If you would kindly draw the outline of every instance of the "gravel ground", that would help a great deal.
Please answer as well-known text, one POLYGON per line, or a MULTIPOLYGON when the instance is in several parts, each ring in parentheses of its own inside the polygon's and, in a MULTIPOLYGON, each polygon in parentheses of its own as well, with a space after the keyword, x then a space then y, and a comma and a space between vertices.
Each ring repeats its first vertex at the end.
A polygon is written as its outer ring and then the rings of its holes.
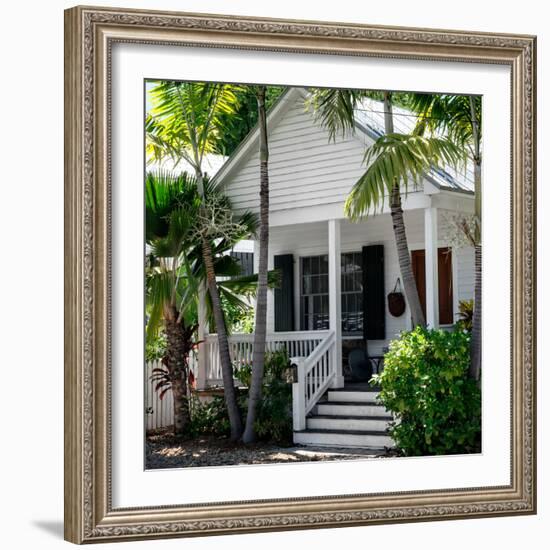
POLYGON ((175 438, 170 434, 161 432, 147 437, 146 444, 146 469, 155 469, 189 467, 220 466, 246 464, 266 464, 314 461, 348 460, 373 457, 388 456, 384 451, 376 451, 360 449, 302 446, 283 447, 265 443, 258 443, 244 447, 242 444, 232 443, 228 439, 217 436, 204 436, 195 439, 182 441, 175 438))

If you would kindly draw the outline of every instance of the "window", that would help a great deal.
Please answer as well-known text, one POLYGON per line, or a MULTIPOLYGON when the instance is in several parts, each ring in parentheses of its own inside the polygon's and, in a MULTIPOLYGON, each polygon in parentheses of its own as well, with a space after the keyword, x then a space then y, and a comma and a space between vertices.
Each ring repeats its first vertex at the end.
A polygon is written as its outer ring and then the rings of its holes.
POLYGON ((363 333, 363 284, 362 253, 360 252, 341 254, 341 297, 342 330, 343 334, 358 333, 363 333))
POLYGON ((245 252, 231 251, 230 255, 239 261, 241 268, 240 276, 246 276, 254 274, 254 265, 253 267, 254 259, 254 254, 251 252, 245 252))
MULTIPOLYGON (((453 324, 454 320, 453 315, 453 297, 452 274, 452 249, 447 247, 438 249, 438 275, 439 325, 448 325, 453 324)), ((424 315, 426 315, 426 284, 425 261, 425 250, 415 250, 411 252, 412 267, 415 278, 421 304, 423 309, 424 315)))
POLYGON ((328 255, 301 257, 301 260, 301 330, 325 330, 329 328, 329 305, 328 282, 328 255))
MULTIPOLYGON (((300 330, 325 330, 329 328, 329 299, 328 276, 328 255, 301 257, 300 316, 300 330)), ((341 254, 341 285, 342 307, 342 330, 344 334, 357 333, 363 333, 363 299, 362 276, 362 254, 357 252, 341 254)))

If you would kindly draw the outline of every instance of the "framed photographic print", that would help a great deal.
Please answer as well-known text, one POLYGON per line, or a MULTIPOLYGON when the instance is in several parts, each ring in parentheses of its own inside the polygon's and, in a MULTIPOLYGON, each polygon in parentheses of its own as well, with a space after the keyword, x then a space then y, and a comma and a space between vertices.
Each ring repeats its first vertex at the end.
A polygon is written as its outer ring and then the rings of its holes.
POLYGON ((102 8, 75 7, 65 11, 65 538, 73 543, 98 542, 535 513, 535 215, 535 37, 102 8))

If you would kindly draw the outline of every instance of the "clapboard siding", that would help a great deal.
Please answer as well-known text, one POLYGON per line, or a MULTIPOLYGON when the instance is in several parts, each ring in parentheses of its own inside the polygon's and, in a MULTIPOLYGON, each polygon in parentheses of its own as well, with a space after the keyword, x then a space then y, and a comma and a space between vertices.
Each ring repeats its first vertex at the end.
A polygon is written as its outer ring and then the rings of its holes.
MULTIPOLYGON (((290 209, 344 201, 352 186, 363 173, 364 139, 357 136, 339 138, 334 142, 330 142, 328 132, 316 123, 311 113, 305 111, 304 102, 302 96, 295 96, 292 104, 280 119, 275 122, 272 127, 268 126, 270 155, 269 160, 270 188, 270 210, 273 212, 290 209)), ((257 150, 252 150, 248 155, 243 157, 240 162, 224 180, 225 193, 229 196, 236 210, 258 210, 259 200, 258 188, 259 184, 259 155, 257 150)))
POLYGON ((457 263, 458 300, 473 300, 475 279, 475 266, 474 251, 473 247, 466 247, 455 250, 455 256, 457 263))
MULTIPOLYGON (((281 254, 294 254, 295 299, 295 322, 299 325, 300 303, 299 257, 324 254, 328 253, 328 222, 313 223, 274 227, 270 231, 270 251, 269 266, 273 269, 273 256, 281 254)), ((399 275, 399 267, 390 214, 385 214, 371 217, 359 223, 352 223, 346 220, 341 220, 341 252, 360 252, 363 246, 374 244, 384 244, 385 282, 386 294, 392 290, 399 275)), ((455 288, 458 292, 458 299, 471 299, 473 295, 474 271, 472 247, 453 249, 453 261, 457 262, 455 288)), ((386 308, 386 340, 369 341, 369 352, 375 355, 383 352, 382 348, 401 331, 410 328, 410 313, 408 307, 403 315, 397 318, 390 315, 386 308)), ((410 249, 424 248, 424 222, 423 211, 406 211, 404 215, 410 249)), ((439 246, 449 246, 448 236, 444 218, 440 215, 439 232, 439 246)), ((274 315, 273 292, 268 293, 268 331, 274 331, 274 315)))

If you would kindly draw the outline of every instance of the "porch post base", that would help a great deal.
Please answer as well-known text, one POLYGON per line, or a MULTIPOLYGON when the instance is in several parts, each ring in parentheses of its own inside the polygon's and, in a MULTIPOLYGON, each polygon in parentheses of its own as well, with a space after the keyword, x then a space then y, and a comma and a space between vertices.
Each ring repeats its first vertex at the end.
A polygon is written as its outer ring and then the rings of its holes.
POLYGON ((342 375, 336 375, 333 380, 332 385, 331 383, 331 388, 343 388, 344 386, 344 376, 342 375))

